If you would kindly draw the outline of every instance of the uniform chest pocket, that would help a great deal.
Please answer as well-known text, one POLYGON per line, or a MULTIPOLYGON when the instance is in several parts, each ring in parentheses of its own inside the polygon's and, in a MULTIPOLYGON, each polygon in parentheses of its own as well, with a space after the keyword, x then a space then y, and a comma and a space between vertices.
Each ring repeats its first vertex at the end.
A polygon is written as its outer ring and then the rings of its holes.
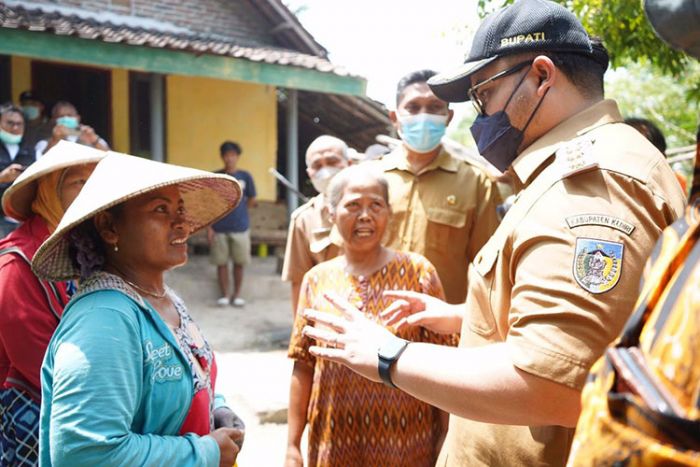
POLYGON ((487 243, 477 255, 473 262, 472 267, 476 274, 470 274, 470 287, 468 299, 468 319, 470 329, 475 333, 483 337, 487 337, 493 334, 496 329, 496 320, 493 313, 492 296, 494 292, 495 272, 495 264, 499 256, 499 249, 490 247, 487 243))
MULTIPOLYGON (((466 213, 457 210, 433 207, 428 209, 426 213, 428 222, 426 234, 426 244, 429 250, 440 252, 446 252, 451 248, 457 247, 456 242, 462 243, 466 243, 466 238, 458 238, 461 236, 465 237, 462 232, 457 232, 464 227, 466 223, 466 213)), ((459 255, 461 253, 455 250, 454 253, 459 255)))

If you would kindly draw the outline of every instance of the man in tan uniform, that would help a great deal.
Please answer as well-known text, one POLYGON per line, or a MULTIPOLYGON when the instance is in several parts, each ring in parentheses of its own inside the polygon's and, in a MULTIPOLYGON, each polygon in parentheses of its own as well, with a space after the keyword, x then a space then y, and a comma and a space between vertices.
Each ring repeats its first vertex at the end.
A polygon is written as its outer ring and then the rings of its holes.
POLYGON ((339 253, 340 240, 331 236, 332 228, 324 197, 324 193, 331 180, 339 171, 348 166, 348 147, 341 139, 323 134, 315 139, 308 148, 306 154, 307 173, 319 194, 295 210, 291 216, 281 280, 291 281, 293 314, 296 314, 299 290, 304 274, 316 264, 336 257, 339 253))
POLYGON ((511 168, 519 196, 490 240, 484 245, 470 268, 466 310, 421 295, 395 291, 389 295, 399 299, 384 312, 385 325, 421 325, 438 332, 462 331, 459 349, 404 342, 337 297, 331 297, 346 318, 326 318, 312 311, 307 316, 325 327, 304 332, 326 346, 311 349, 314 355, 343 363, 369 378, 386 382, 452 414, 449 429, 437 466, 499 466, 564 465, 580 409, 580 393, 589 369, 619 332, 633 309, 643 268, 661 231, 682 213, 685 200, 674 175, 661 154, 640 133, 623 123, 615 102, 603 99, 603 75, 608 62, 606 49, 592 42, 576 17, 559 4, 544 0, 521 0, 487 17, 477 32, 467 62, 456 72, 437 76, 428 82, 437 96, 449 101, 472 100, 479 113, 472 130, 481 153, 500 169, 511 168))
POLYGON ((410 74, 401 79, 397 87, 397 109, 389 114, 403 142, 401 146, 378 162, 389 183, 392 219, 386 233, 385 246, 399 250, 415 252, 426 257, 436 268, 444 288, 448 303, 462 303, 466 297, 468 265, 499 224, 495 206, 499 203, 498 190, 483 170, 453 156, 444 149, 440 141, 453 114, 446 103, 435 96, 426 83, 436 72, 422 70, 410 74))

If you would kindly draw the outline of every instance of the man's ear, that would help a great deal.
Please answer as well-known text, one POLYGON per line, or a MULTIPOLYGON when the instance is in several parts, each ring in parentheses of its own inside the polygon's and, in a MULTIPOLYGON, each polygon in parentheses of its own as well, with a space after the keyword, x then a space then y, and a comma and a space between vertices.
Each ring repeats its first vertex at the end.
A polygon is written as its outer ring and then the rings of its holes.
POLYGON ((96 214, 93 220, 96 230, 104 242, 109 245, 114 245, 118 243, 119 237, 118 233, 114 224, 114 216, 109 212, 103 211, 96 214))
POLYGON ((533 60, 532 67, 539 81, 537 89, 537 93, 539 97, 543 96, 545 92, 555 84, 559 71, 550 58, 541 54, 533 60))
POLYGON ((397 131, 400 129, 396 111, 395 110, 391 110, 390 112, 389 110, 389 117, 392 123, 392 124, 397 131))
POLYGON ((447 120, 446 125, 449 125, 452 120, 454 116, 454 112, 453 110, 448 108, 448 116, 447 120))

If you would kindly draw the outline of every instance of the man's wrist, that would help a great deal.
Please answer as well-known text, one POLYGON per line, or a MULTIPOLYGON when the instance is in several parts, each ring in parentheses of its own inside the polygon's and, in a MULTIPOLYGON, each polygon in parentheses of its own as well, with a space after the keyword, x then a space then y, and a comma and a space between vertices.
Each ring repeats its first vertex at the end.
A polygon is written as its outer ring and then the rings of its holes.
POLYGON ((391 374, 392 369, 395 365, 396 362, 409 344, 409 342, 396 336, 391 336, 382 344, 378 350, 378 372, 383 383, 390 387, 394 388, 398 387, 394 383, 391 374))

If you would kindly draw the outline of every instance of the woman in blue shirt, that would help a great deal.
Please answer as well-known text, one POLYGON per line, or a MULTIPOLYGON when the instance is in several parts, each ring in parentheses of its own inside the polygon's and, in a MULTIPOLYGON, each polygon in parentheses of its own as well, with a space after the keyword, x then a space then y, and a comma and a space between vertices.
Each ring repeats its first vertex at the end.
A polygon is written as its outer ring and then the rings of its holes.
POLYGON ((36 253, 32 264, 39 275, 50 280, 80 278, 80 288, 67 307, 47 350, 42 369, 42 404, 40 424, 40 457, 42 466, 117 465, 231 466, 235 461, 242 432, 231 427, 233 414, 215 394, 216 368, 213 352, 179 298, 164 283, 164 272, 187 262, 187 236, 228 213, 238 202, 242 192, 234 178, 112 153, 100 163, 56 229, 36 253))

